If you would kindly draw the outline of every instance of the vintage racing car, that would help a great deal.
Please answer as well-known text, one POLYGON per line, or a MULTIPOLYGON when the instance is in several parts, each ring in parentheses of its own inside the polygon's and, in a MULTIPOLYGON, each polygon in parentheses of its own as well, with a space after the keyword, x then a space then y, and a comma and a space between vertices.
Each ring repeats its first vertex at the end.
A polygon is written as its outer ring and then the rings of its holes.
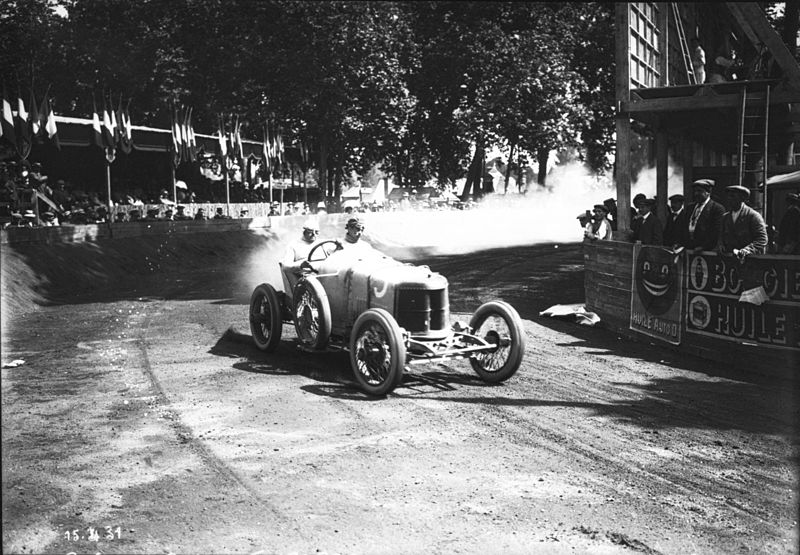
MULTIPOLYGON (((468 324, 450 323, 448 280, 425 266, 410 265, 379 254, 368 256, 337 241, 324 240, 318 243, 310 250, 306 265, 309 269, 294 285, 291 296, 266 283, 257 286, 251 295, 249 320, 252 336, 256 346, 264 352, 272 352, 279 345, 283 323, 294 323, 301 349, 309 351, 344 349, 349 351, 351 365, 358 384, 367 394, 379 396, 391 391, 401 382, 406 365, 434 362, 467 357, 474 370, 485 382, 501 382, 511 377, 518 369, 523 359, 526 338, 519 315, 508 303, 497 301, 487 302, 479 307, 468 324)), ((289 284, 285 269, 281 265, 284 281, 289 284)))

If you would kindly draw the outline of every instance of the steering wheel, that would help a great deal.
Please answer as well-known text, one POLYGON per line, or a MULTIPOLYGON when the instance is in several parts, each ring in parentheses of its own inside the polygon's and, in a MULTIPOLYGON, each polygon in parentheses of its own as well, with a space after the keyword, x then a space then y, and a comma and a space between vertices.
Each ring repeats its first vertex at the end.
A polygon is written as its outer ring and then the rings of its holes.
POLYGON ((309 262, 318 262, 326 259, 335 252, 344 248, 339 240, 324 240, 313 247, 309 252, 307 260, 309 262), (322 256, 319 258, 314 258, 314 256, 319 251, 322 256))

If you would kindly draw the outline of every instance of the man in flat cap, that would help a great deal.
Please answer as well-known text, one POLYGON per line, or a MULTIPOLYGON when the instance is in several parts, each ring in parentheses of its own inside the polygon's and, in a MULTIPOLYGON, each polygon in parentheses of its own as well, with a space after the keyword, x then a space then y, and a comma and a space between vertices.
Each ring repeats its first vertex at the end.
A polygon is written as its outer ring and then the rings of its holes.
POLYGON ((800 254, 800 194, 796 193, 790 193, 785 197, 789 206, 780 221, 776 243, 777 243, 778 254, 800 254))
POLYGON ((740 185, 726 186, 728 203, 731 209, 723 217, 718 249, 721 254, 731 254, 742 261, 750 254, 765 254, 768 240, 766 226, 761 215, 744 202, 750 197, 750 189, 740 185))
POLYGON ((596 204, 593 208, 594 216, 591 222, 586 225, 584 232, 584 237, 592 241, 599 240, 609 240, 613 237, 610 223, 607 219, 609 211, 608 207, 603 204, 596 204))
POLYGON ((669 212, 663 234, 663 244, 668 247, 673 248, 680 244, 680 226, 685 224, 683 218, 685 213, 684 206, 684 196, 681 194, 676 194, 668 197, 669 205, 669 212))
POLYGON ((692 186, 694 203, 689 206, 687 211, 686 228, 682 229, 683 233, 680 245, 698 252, 714 250, 718 244, 722 221, 722 217, 726 211, 723 205, 711 199, 711 192, 716 182, 710 179, 701 179, 694 182, 692 186))
POLYGON ((659 246, 663 244, 663 234, 662 225, 656 214, 652 212, 655 203, 655 199, 645 198, 639 201, 638 210, 639 210, 640 222, 633 234, 633 242, 639 241, 645 245, 657 245, 659 246))
POLYGON ((639 209, 641 201, 645 199, 646 195, 639 193, 633 197, 632 201, 633 207, 631 209, 630 229, 635 236, 642 221, 639 209))

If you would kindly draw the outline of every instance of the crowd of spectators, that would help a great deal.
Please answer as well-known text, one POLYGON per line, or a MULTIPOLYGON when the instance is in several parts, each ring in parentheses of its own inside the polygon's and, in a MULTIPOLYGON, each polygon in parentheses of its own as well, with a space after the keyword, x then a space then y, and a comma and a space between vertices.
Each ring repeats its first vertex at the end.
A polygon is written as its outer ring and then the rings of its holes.
MULTIPOLYGON (((464 210, 478 206, 473 200, 460 201, 452 196, 448 198, 414 190, 405 191, 382 201, 347 199, 342 203, 331 200, 315 202, 270 202, 269 189, 263 183, 253 186, 245 182, 230 182, 229 193, 217 182, 207 179, 193 185, 193 191, 181 180, 176 182, 175 188, 148 191, 131 183, 117 183, 111 197, 112 214, 106 196, 83 188, 63 179, 52 180, 44 173, 40 163, 23 160, 0 162, 0 226, 5 227, 44 227, 68 224, 76 225, 112 222, 246 218, 251 217, 247 208, 237 208, 238 213, 229 213, 219 206, 213 214, 206 214, 206 208, 193 206, 199 204, 228 204, 263 203, 268 206, 268 216, 289 216, 339 212, 352 213, 380 212, 410 210, 464 210)), ((273 196, 280 194, 277 187, 273 192, 273 196)))

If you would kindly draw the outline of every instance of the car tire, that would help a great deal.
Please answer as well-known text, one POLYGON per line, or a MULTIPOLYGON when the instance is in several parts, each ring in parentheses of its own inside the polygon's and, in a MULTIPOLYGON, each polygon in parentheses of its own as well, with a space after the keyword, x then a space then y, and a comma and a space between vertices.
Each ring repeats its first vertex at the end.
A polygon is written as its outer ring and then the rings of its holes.
POLYGON ((251 334, 256 347, 265 352, 273 352, 280 343, 283 323, 282 317, 283 309, 280 299, 274 287, 265 283, 257 286, 252 293, 250 301, 250 313, 249 317, 251 334))
POLYGON ((401 329, 389 312, 383 309, 374 308, 366 311, 358 317, 351 332, 349 345, 351 366, 357 382, 362 390, 371 396, 382 396, 390 392, 402 381, 406 358, 406 348, 401 329))
POLYGON ((318 350, 325 348, 329 340, 331 331, 331 310, 327 295, 320 281, 312 276, 306 276, 297 283, 293 291, 293 311, 292 315, 298 339, 304 347, 318 350))
POLYGON ((486 382, 493 383, 503 382, 515 374, 521 364, 525 350, 526 336, 523 328, 521 319, 515 309, 509 304, 499 301, 492 301, 481 305, 472 317, 469 324, 475 335, 498 346, 490 352, 476 353, 470 357, 470 362, 474 371, 486 382))

